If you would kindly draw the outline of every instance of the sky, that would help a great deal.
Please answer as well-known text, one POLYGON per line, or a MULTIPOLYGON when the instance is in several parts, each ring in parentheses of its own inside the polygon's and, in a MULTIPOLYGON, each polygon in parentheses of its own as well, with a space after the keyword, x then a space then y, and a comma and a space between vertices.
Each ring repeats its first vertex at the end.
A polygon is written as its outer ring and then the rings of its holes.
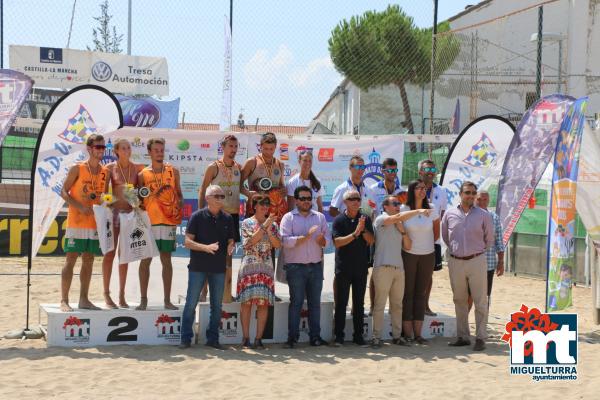
MULTIPOLYGON (((232 123, 242 110, 247 125, 253 125, 258 118, 260 124, 307 125, 313 119, 343 78, 335 69, 330 59, 327 42, 334 27, 341 21, 369 10, 383 11, 391 2, 375 0, 233 0, 233 27, 232 62, 233 68, 232 123)), ((180 122, 185 111, 185 122, 219 123, 223 81, 224 25, 229 16, 229 0, 132 0, 132 55, 166 57, 169 67, 170 95, 164 99, 181 98, 180 122)), ((74 0, 4 0, 4 67, 9 68, 8 46, 12 44, 52 47, 67 47, 74 0)), ((77 0, 69 48, 84 49, 92 44, 92 29, 98 25, 92 17, 100 15, 100 0, 77 0)), ((433 0, 406 0, 395 2, 421 27, 431 27, 433 19, 433 0)), ((122 47, 127 52, 127 0, 109 0, 109 12, 118 33, 124 35, 122 47)), ((442 21, 462 11, 469 4, 476 4, 477 0, 439 0, 438 20, 442 21)))

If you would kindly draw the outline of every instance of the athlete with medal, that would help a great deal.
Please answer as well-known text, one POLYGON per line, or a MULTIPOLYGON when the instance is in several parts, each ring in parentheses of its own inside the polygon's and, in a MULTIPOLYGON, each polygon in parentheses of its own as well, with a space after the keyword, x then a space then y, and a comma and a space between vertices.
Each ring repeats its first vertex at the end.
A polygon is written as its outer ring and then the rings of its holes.
MULTIPOLYGON (((231 215, 234 223, 234 241, 239 243, 240 239, 239 219, 240 205, 240 193, 247 194, 248 191, 241 186, 241 166, 235 160, 239 145, 237 138, 233 135, 226 135, 220 144, 223 150, 223 157, 210 164, 205 171, 203 183, 199 190, 198 210, 206 207, 206 189, 211 185, 217 185, 221 187, 225 195, 223 211, 231 215)), ((228 254, 226 258, 225 285, 223 296, 223 303, 231 303, 233 300, 231 295, 232 273, 232 255, 228 254)), ((201 293, 200 301, 206 301, 206 292, 207 284, 206 282, 201 293)))
POLYGON ((260 153, 256 156, 247 160, 242 170, 241 182, 244 183, 247 179, 249 188, 246 217, 253 216, 253 211, 251 205, 251 198, 253 194, 258 193, 267 194, 271 202, 270 213, 276 215, 278 225, 284 215, 288 211, 286 199, 287 192, 284 180, 284 167, 283 163, 274 157, 277 144, 277 137, 272 133, 268 132, 263 134, 260 143, 260 153))
POLYGON ((89 154, 88 160, 76 164, 70 168, 62 187, 61 196, 68 204, 67 227, 65 235, 65 247, 66 259, 61 275, 61 302, 60 307, 63 312, 69 312, 74 311, 69 304, 69 292, 72 281, 74 267, 80 253, 82 257, 82 265, 80 275, 80 292, 78 308, 98 310, 99 308, 92 304, 88 297, 89 288, 91 280, 94 259, 94 255, 101 255, 97 227, 92 206, 101 202, 101 194, 108 190, 108 170, 100 164, 106 148, 103 136, 92 134, 86 140, 86 147, 89 154))
MULTIPOLYGON (((158 247, 161 261, 164 293, 164 305, 166 309, 178 309, 170 302, 170 295, 173 271, 172 267, 171 254, 176 249, 176 227, 182 222, 183 197, 180 185, 180 177, 179 170, 172 165, 164 163, 165 140, 161 138, 153 138, 147 141, 148 153, 151 159, 151 165, 143 169, 138 175, 139 194, 143 199, 143 208, 147 211, 152 227, 152 231, 158 247)), ((151 258, 141 260, 139 274, 140 280, 141 300, 137 310, 145 310, 147 306, 147 292, 149 283, 151 258)))

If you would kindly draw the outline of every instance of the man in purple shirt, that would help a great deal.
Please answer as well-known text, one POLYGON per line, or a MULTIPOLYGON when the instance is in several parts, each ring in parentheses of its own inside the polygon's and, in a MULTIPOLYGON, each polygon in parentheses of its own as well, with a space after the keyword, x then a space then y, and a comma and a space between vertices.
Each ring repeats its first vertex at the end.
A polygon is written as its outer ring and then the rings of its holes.
POLYGON ((475 351, 481 351, 485 349, 485 341, 487 337, 487 319, 488 315, 487 298, 487 265, 485 253, 486 249, 494 245, 494 233, 493 224, 490 214, 474 205, 474 201, 477 194, 477 187, 473 182, 464 181, 460 190, 460 204, 455 208, 448 209, 442 219, 442 238, 448 249, 450 257, 448 261, 450 281, 453 293, 457 324, 457 340, 448 344, 454 346, 465 346, 470 345, 470 334, 468 320, 468 289, 469 287, 475 304, 476 334, 475 351))
POLYGON ((296 208, 283 216, 280 226, 280 230, 283 241, 285 263, 284 268, 290 292, 290 305, 288 311, 288 339, 285 345, 286 348, 293 348, 299 335, 300 316, 305 294, 307 298, 310 345, 319 346, 328 344, 320 336, 320 301, 323 279, 322 249, 328 245, 331 241, 328 227, 325 216, 321 213, 312 209, 312 190, 306 186, 300 186, 295 189, 294 194, 296 208))

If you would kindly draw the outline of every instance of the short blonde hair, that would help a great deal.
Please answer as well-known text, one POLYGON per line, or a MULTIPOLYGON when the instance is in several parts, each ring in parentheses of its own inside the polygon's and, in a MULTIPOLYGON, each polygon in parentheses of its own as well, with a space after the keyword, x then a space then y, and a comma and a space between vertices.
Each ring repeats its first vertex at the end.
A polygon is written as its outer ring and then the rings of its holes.
POLYGON ((119 157, 117 153, 116 152, 119 148, 121 143, 129 143, 128 139, 124 138, 117 138, 113 143, 113 147, 117 158, 119 157))

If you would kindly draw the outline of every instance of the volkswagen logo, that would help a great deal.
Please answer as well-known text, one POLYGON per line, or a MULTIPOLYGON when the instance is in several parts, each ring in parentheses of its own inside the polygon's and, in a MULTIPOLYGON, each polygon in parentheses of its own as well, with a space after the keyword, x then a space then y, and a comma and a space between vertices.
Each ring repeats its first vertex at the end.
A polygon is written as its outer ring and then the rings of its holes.
POLYGON ((98 61, 93 65, 92 70, 92 75, 95 80, 102 82, 107 81, 112 75, 112 70, 110 66, 106 63, 102 61, 98 61))

